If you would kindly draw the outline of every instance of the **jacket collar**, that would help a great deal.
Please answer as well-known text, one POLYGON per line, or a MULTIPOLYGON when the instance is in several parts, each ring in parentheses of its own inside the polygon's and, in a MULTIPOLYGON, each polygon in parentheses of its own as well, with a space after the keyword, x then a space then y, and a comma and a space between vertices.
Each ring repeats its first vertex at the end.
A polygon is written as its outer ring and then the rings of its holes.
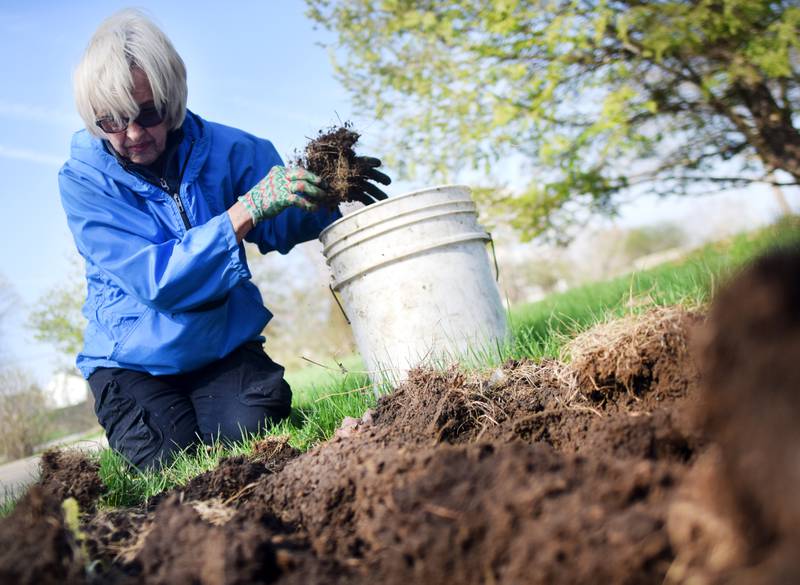
MULTIPOLYGON (((128 187, 145 198, 160 198, 164 196, 163 190, 148 182, 143 177, 126 170, 116 156, 107 150, 102 139, 94 137, 85 129, 74 133, 71 144, 71 158, 96 170, 111 179, 128 187)), ((191 148, 191 154, 184 170, 183 182, 188 183, 194 180, 208 157, 210 138, 206 125, 201 118, 189 110, 180 129, 185 137, 178 144, 176 150, 178 160, 183 164, 191 148)))

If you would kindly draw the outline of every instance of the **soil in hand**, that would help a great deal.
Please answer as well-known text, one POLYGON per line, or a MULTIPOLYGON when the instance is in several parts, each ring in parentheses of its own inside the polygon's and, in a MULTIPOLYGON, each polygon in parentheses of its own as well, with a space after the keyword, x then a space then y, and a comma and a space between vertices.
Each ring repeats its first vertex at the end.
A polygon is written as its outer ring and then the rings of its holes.
POLYGON ((312 172, 322 178, 326 184, 328 197, 321 202, 332 209, 342 202, 360 200, 359 194, 363 193, 363 182, 368 179, 367 172, 370 168, 364 161, 356 156, 354 148, 360 136, 352 128, 350 123, 346 122, 341 126, 335 127, 325 130, 321 130, 317 136, 307 144, 304 152, 296 157, 292 162, 312 172))

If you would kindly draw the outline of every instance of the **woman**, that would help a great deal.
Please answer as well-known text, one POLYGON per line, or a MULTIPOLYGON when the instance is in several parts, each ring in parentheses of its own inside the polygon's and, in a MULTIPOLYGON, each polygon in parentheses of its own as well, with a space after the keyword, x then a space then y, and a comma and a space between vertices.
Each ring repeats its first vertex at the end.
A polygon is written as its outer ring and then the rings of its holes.
MULTIPOLYGON (((263 353, 261 332, 271 317, 250 277, 242 241, 256 243, 263 254, 275 250, 285 254, 296 244, 313 239, 340 215, 314 203, 324 192, 319 178, 300 168, 285 168, 272 144, 242 131, 203 120, 186 109, 187 93, 185 65, 166 36, 140 12, 126 10, 105 21, 94 35, 75 73, 75 104, 87 128, 73 135, 71 157, 58 174, 61 198, 78 250, 85 260, 88 291, 83 313, 88 320, 83 348, 76 361, 94 393, 96 412, 112 446, 138 467, 158 466, 197 441, 233 440, 289 416, 292 392, 283 378, 284 369, 263 353)), ((388 185, 388 177, 375 170, 372 178, 388 185)), ((376 195, 375 186, 367 183, 364 190, 376 195)))

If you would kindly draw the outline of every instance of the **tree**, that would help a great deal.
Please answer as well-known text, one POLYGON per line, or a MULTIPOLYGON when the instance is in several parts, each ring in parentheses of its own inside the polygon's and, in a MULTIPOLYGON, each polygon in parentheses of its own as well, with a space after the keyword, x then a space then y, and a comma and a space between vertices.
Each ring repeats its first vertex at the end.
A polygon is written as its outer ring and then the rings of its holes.
POLYGON ((31 455, 35 447, 45 439, 49 431, 49 422, 44 393, 19 369, 2 368, 0 372, 0 429, 0 453, 9 459, 15 459, 31 455))
POLYGON ((522 192, 509 197, 508 190, 493 190, 487 201, 510 213, 512 223, 528 238, 543 234, 556 235, 591 210, 613 213, 625 197, 640 193, 683 194, 713 185, 719 189, 759 182, 788 185, 800 183, 800 134, 796 126, 796 101, 800 93, 799 48, 800 6, 792 0, 350 0, 307 0, 310 18, 337 34, 337 74, 361 111, 374 111, 394 136, 392 151, 402 174, 414 174, 417 168, 444 179, 466 166, 489 171, 510 155, 520 155, 530 166, 533 179, 522 192), (772 171, 783 171, 783 180, 772 178, 772 171))
POLYGON ((10 315, 13 308, 18 305, 19 298, 14 286, 4 275, 0 274, 0 367, 2 367, 7 358, 5 354, 5 339, 6 335, 5 328, 5 322, 10 315))
POLYGON ((81 272, 81 267, 78 261, 74 261, 70 273, 64 282, 52 288, 37 301, 38 308, 31 313, 29 322, 34 331, 35 338, 52 344, 65 355, 73 359, 83 346, 83 337, 86 321, 82 314, 81 309, 86 297, 86 284, 81 272))

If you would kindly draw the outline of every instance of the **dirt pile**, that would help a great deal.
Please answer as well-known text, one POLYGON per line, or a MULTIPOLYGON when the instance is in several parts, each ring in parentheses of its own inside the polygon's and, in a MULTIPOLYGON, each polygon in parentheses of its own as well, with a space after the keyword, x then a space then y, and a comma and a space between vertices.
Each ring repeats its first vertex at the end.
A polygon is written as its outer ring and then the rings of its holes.
POLYGON ((209 585, 235 584, 239 585, 273 583, 281 573, 270 538, 271 532, 266 524, 255 518, 237 518, 219 525, 208 522, 200 513, 191 506, 182 504, 178 496, 173 496, 160 504, 155 512, 151 527, 133 561, 142 569, 136 577, 136 581, 159 585, 171 585, 177 583, 201 583, 209 585))
POLYGON ((481 440, 521 440, 532 443, 546 443, 564 453, 599 454, 611 453, 617 456, 688 461, 703 439, 690 421, 691 395, 698 382, 697 368, 689 351, 689 336, 703 322, 699 314, 678 308, 666 308, 599 326, 576 338, 567 348, 565 354, 572 357, 572 361, 510 362, 487 376, 469 377, 456 370, 442 373, 417 371, 390 396, 382 400, 374 415, 381 437, 388 441, 456 444, 481 440))
POLYGON ((796 496, 800 491, 800 424, 800 369, 797 364, 800 348, 800 250, 784 251, 760 260, 719 295, 711 311, 710 325, 698 343, 705 367, 704 394, 698 417, 716 447, 693 471, 676 506, 684 506, 684 515, 694 517, 692 534, 677 534, 674 540, 678 558, 675 572, 699 582, 782 583, 800 582, 800 505, 796 496))
POLYGON ((71 497, 76 499, 82 512, 89 512, 94 511, 97 499, 107 490, 99 475, 99 463, 89 460, 81 451, 69 450, 51 449, 42 454, 40 462, 40 478, 39 483, 45 491, 58 501, 71 497))
MULTIPOLYGON (((83 517, 84 545, 98 581, 116 583, 414 583, 775 583, 800 581, 800 507, 795 496, 800 486, 799 374, 794 362, 800 354, 800 254, 765 258, 720 294, 706 324, 698 314, 676 309, 658 310, 599 328, 575 339, 567 349, 571 361, 510 362, 484 375, 419 371, 347 432, 299 456, 280 437, 256 447, 254 457, 228 458, 215 470, 141 508, 89 514, 83 517)), ((54 568, 69 578, 77 555, 56 508, 27 520, 63 539, 63 567, 54 568)), ((0 568, 14 567, 13 560, 40 554, 33 542, 15 543, 14 557, 0 557, 0 568)), ((13 516, 0 522, 0 538, 11 543, 20 523, 13 516)))
POLYGON ((31 488, 17 504, 13 512, 0 524, 0 582, 21 585, 71 585, 85 582, 84 560, 76 534, 65 523, 61 501, 38 485, 31 488))
POLYGON ((266 474, 279 472, 290 460, 299 455, 299 451, 289 445, 289 436, 280 436, 268 437, 255 443, 250 457, 236 456, 223 459, 215 469, 202 474, 191 480, 186 486, 175 491, 181 492, 182 499, 191 500, 201 500, 215 498, 232 502, 253 486, 260 477, 266 474))

